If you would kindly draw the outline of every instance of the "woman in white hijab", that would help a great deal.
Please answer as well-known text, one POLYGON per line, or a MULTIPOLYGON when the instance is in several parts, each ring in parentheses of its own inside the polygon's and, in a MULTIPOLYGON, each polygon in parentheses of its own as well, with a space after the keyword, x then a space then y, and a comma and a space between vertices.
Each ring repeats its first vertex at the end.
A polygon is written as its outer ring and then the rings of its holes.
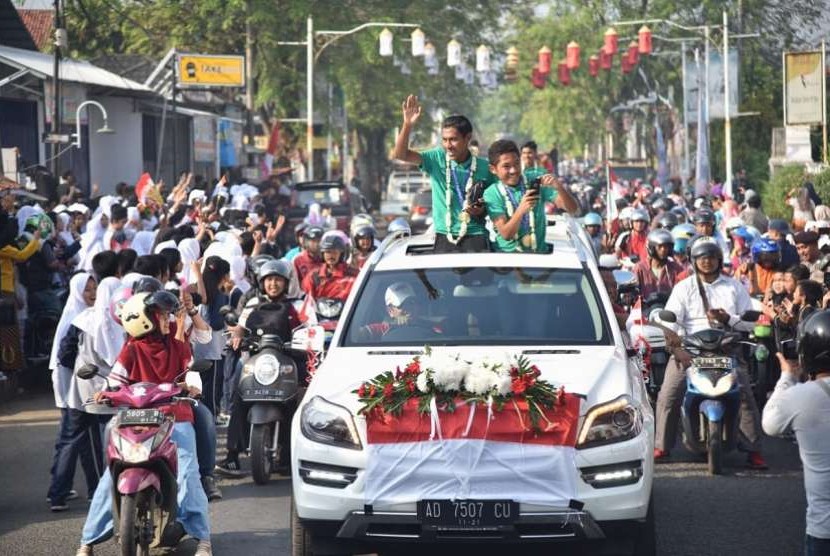
POLYGON ((123 329, 113 318, 110 311, 110 302, 115 292, 121 285, 121 281, 114 277, 108 277, 101 281, 96 292, 96 300, 91 312, 87 312, 79 316, 73 323, 83 332, 91 337, 96 354, 111 367, 115 362, 125 342, 125 334, 123 329))
POLYGON ((60 366, 58 360, 58 353, 61 342, 75 318, 95 301, 96 289, 97 285, 93 276, 86 272, 79 272, 72 277, 69 284, 69 295, 57 326, 54 337, 54 341, 49 362, 49 368, 52 372, 52 380, 56 406, 60 408, 66 408, 66 393, 69 386, 69 379, 72 373, 72 369, 67 369, 60 366))
POLYGON ((97 212, 87 223, 86 231, 81 235, 81 249, 79 253, 79 268, 88 271, 92 270, 92 260, 95 255, 104 250, 103 239, 109 224, 109 218, 102 212, 97 212))
POLYGON ((178 248, 181 256, 182 270, 180 277, 185 285, 189 285, 196 282, 196 278, 191 276, 192 270, 190 266, 200 258, 201 251, 201 247, 198 241, 194 238, 186 238, 179 241, 178 248))
POLYGON ((131 248, 136 251, 138 256, 144 256, 152 253, 153 243, 155 242, 156 232, 152 231, 138 231, 132 239, 131 248))

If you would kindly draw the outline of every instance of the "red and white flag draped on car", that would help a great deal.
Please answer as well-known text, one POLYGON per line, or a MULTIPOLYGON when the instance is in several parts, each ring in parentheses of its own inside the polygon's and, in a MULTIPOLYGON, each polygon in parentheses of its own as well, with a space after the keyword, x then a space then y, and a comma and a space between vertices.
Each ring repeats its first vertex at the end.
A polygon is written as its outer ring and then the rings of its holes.
POLYGON ((525 401, 508 401, 500 412, 486 406, 459 402, 454 412, 438 411, 434 405, 429 413, 418 413, 416 400, 410 400, 401 416, 367 419, 368 460, 364 492, 367 504, 388 504, 409 503, 425 499, 511 499, 520 503, 565 507, 576 497, 575 446, 578 430, 580 397, 563 392, 559 402, 540 419, 541 432, 533 432, 525 401))

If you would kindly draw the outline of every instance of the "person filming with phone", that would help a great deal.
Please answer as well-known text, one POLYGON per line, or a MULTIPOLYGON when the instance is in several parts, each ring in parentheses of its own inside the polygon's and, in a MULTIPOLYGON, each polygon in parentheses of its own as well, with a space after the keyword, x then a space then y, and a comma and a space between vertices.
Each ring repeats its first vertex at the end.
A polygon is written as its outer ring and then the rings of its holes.
POLYGON ((762 424, 765 433, 772 436, 781 436, 791 432, 795 433, 804 471, 804 482, 807 500, 805 554, 809 556, 830 555, 830 310, 821 310, 810 315, 798 328, 796 353, 777 353, 781 368, 781 375, 763 411, 762 424), (809 377, 805 383, 800 382, 803 372, 809 377), (797 360, 790 359, 797 355, 797 360))

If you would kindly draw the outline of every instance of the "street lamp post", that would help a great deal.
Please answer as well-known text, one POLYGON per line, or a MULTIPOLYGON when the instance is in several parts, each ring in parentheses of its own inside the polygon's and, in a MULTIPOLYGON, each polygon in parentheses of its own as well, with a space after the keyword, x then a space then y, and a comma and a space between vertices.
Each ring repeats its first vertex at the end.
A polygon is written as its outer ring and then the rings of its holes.
POLYGON ((108 126, 108 115, 106 110, 103 105, 96 101, 91 100, 87 100, 78 105, 76 112, 76 132, 73 136, 73 146, 81 150, 82 146, 81 125, 80 115, 83 108, 89 105, 96 106, 101 111, 103 118, 103 126, 95 132, 105 134, 111 134, 115 133, 113 129, 108 126))
POLYGON ((307 109, 306 121, 307 129, 307 138, 306 145, 308 160, 308 179, 312 180, 314 176, 313 133, 314 93, 313 89, 314 69, 314 64, 326 48, 341 38, 358 32, 364 29, 375 27, 396 28, 418 28, 419 26, 415 24, 383 22, 368 22, 345 31, 338 31, 328 30, 314 31, 313 19, 310 15, 307 20, 306 41, 279 41, 277 45, 284 45, 305 46, 307 71, 306 79, 307 109), (318 36, 327 39, 315 52, 315 40, 318 36))

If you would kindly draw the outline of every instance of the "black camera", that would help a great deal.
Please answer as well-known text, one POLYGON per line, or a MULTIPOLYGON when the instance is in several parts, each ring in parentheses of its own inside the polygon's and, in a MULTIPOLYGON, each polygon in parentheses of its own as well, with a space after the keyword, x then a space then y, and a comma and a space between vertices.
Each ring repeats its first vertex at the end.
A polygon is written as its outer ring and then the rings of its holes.
POLYGON ((481 203, 483 199, 484 192, 487 186, 486 182, 480 180, 473 183, 469 191, 467 196, 469 205, 472 206, 481 203))
POLYGON ((535 177, 528 185, 527 190, 535 194, 539 194, 541 186, 541 177, 535 177))

